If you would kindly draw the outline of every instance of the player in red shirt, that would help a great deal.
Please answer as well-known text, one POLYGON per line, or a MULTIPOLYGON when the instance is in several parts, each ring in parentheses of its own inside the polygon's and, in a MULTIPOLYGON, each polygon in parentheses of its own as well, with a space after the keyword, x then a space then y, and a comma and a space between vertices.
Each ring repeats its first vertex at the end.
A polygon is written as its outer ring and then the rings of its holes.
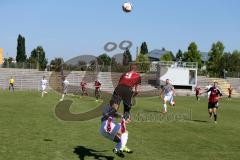
POLYGON ((217 110, 219 106, 218 99, 219 101, 219 99, 222 95, 222 94, 218 88, 217 87, 218 83, 215 81, 214 80, 214 84, 208 91, 202 92, 205 93, 210 92, 210 96, 208 100, 209 100, 208 103, 208 107, 209 117, 212 118, 212 112, 214 115, 214 120, 216 124, 217 122, 217 110))
POLYGON ((87 83, 85 81, 81 81, 80 84, 82 92, 82 96, 86 95, 87 97, 88 95, 87 90, 86 85, 87 87, 87 83))
POLYGON ((231 97, 233 89, 231 86, 231 84, 228 89, 228 99, 231 99, 231 97))
POLYGON ((195 95, 198 102, 200 99, 199 97, 201 89, 199 86, 196 86, 195 89, 195 95))
POLYGON ((95 88, 95 93, 96 101, 98 101, 100 97, 100 92, 101 84, 97 79, 94 84, 95 88))
POLYGON ((121 102, 122 101, 123 101, 124 109, 124 113, 129 114, 130 116, 130 112, 132 104, 132 97, 137 95, 138 93, 138 87, 141 82, 141 78, 139 73, 136 72, 137 68, 137 65, 133 64, 128 72, 124 73, 120 78, 119 82, 113 93, 112 98, 113 102, 114 100, 114 104, 113 106, 116 110, 118 109, 121 102))

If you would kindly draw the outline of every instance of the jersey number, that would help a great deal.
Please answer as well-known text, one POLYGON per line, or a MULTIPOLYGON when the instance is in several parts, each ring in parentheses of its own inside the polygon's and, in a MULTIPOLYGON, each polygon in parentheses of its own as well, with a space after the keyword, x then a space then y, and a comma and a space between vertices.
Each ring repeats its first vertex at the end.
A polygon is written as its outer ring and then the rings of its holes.
POLYGON ((126 73, 125 78, 130 79, 131 78, 133 73, 129 72, 130 73, 126 73))

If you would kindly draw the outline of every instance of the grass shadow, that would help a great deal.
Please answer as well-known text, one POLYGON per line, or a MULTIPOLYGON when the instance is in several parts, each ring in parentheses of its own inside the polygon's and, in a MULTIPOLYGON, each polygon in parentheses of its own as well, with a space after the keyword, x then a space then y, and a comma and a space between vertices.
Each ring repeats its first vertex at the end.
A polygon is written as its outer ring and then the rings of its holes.
POLYGON ((93 157, 95 159, 100 160, 104 159, 109 160, 114 160, 114 157, 110 156, 106 156, 100 153, 101 152, 106 152, 104 151, 95 151, 97 150, 87 148, 83 146, 77 146, 76 148, 75 146, 73 153, 77 154, 78 155, 80 160, 84 160, 86 156, 87 157, 93 157))

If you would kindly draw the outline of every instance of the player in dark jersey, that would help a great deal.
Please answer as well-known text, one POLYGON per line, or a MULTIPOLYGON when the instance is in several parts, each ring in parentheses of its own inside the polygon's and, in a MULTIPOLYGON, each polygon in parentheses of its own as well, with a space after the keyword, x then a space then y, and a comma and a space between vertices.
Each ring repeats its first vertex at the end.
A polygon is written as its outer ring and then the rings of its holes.
POLYGON ((82 96, 86 95, 87 96, 88 96, 87 89, 87 83, 85 81, 81 81, 80 84, 82 92, 82 96))
POLYGON ((231 84, 228 89, 228 99, 231 99, 232 95, 233 87, 232 89, 231 84))
POLYGON ((200 99, 199 97, 201 89, 199 86, 196 86, 195 89, 195 95, 198 102, 200 99))
POLYGON ((139 73, 136 72, 137 68, 137 65, 133 64, 132 64, 129 71, 125 73, 121 76, 118 84, 113 93, 112 97, 113 103, 114 101, 113 108, 115 108, 117 111, 122 100, 123 101, 124 109, 124 113, 130 114, 130 112, 132 104, 132 97, 137 95, 138 93, 138 87, 141 82, 141 78, 139 73))
POLYGON ((217 110, 219 106, 218 99, 219 101, 219 99, 222 95, 222 94, 218 88, 217 87, 218 83, 215 81, 214 80, 214 85, 208 90, 202 93, 206 93, 210 92, 210 96, 208 100, 208 107, 209 117, 212 118, 212 114, 214 114, 214 122, 217 123, 217 110))
POLYGON ((94 84, 95 88, 95 94, 96 100, 98 103, 98 101, 100 97, 100 92, 101 84, 97 79, 94 84))

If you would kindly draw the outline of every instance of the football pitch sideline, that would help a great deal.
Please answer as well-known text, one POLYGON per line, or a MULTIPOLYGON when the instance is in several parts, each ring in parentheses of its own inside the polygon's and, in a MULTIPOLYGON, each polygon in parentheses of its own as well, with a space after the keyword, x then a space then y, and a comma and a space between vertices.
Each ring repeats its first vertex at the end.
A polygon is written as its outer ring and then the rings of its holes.
MULTIPOLYGON (((207 99, 202 96, 200 101, 196 101, 195 97, 176 97, 176 108, 168 107, 169 112, 165 115, 161 114, 162 105, 159 97, 139 97, 136 104, 132 110, 132 115, 133 121, 127 127, 129 133, 129 137, 127 146, 135 152, 127 155, 123 159, 130 160, 197 160, 239 160, 240 154, 240 139, 239 135, 240 131, 240 99, 236 99, 228 100, 224 98, 220 100, 220 107, 218 111, 218 123, 216 124, 208 118, 207 107, 207 99)), ((121 159, 111 152, 115 144, 99 135, 100 117, 88 121, 78 122, 63 121, 57 118, 54 111, 61 95, 51 92, 42 99, 40 93, 30 91, 23 92, 17 91, 13 93, 5 91, 0 91, 0 160, 77 160, 100 159, 102 160, 121 159)), ((72 97, 70 96, 65 98, 74 101, 70 109, 72 113, 78 113, 88 111, 98 106, 101 102, 95 102, 95 98, 87 97, 80 98, 76 96, 72 97)))

